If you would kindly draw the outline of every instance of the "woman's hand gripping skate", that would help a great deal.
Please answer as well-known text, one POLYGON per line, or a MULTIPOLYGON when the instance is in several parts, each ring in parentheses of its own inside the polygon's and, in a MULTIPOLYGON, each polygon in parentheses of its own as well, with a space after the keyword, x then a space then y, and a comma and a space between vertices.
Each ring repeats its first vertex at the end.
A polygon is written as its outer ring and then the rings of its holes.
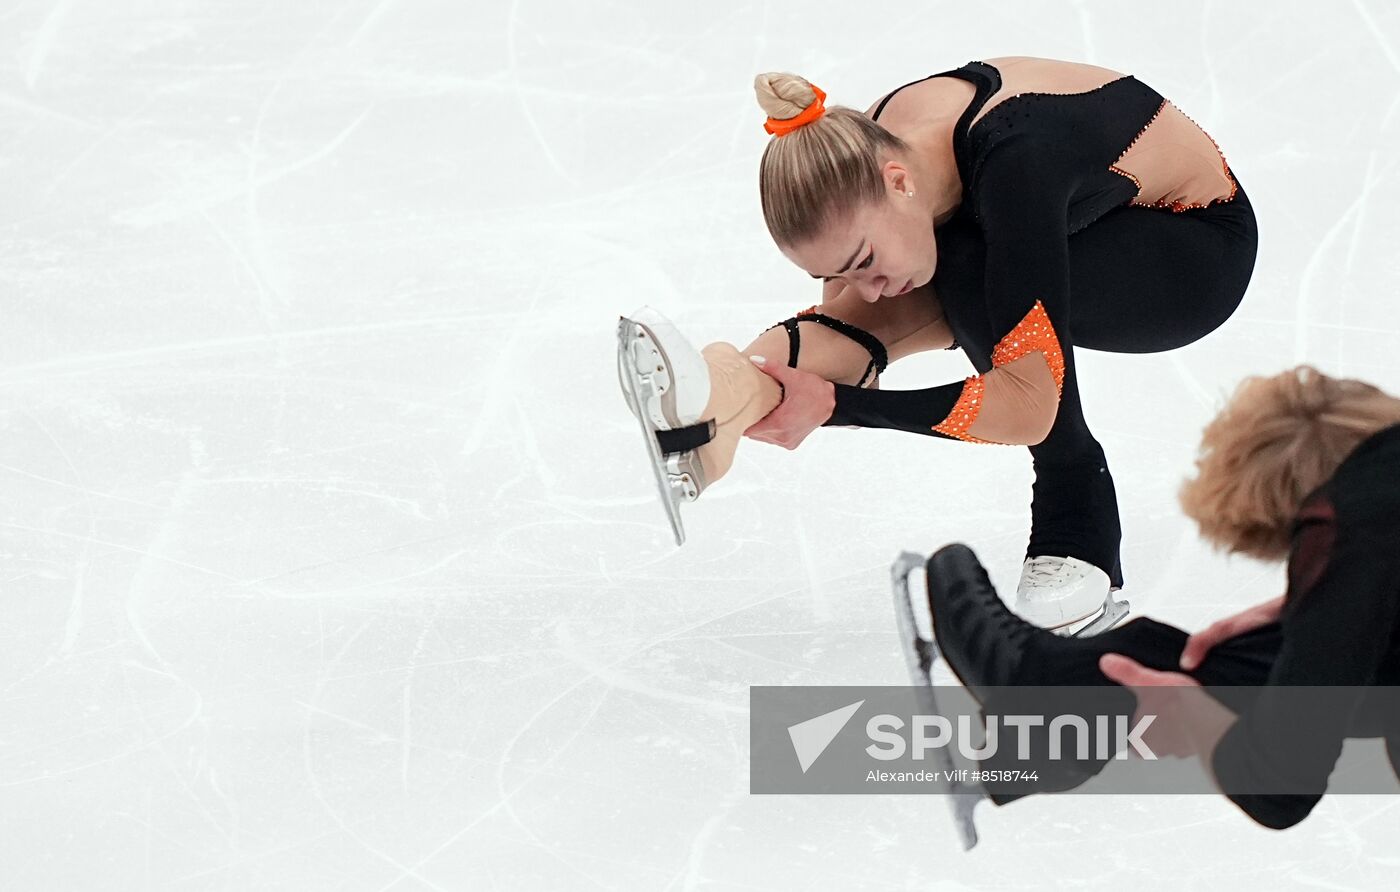
POLYGON ((1180 657, 1180 668, 1189 671, 1197 668, 1209 650, 1218 644, 1230 638, 1275 622, 1279 618, 1284 601, 1284 595, 1249 608, 1237 614, 1218 621, 1189 637, 1180 657))
POLYGON ((793 450, 813 431, 829 419, 835 408, 835 392, 832 383, 814 374, 779 364, 769 364, 764 357, 754 356, 750 358, 758 368, 778 382, 783 390, 783 399, 773 411, 745 430, 745 436, 793 450))

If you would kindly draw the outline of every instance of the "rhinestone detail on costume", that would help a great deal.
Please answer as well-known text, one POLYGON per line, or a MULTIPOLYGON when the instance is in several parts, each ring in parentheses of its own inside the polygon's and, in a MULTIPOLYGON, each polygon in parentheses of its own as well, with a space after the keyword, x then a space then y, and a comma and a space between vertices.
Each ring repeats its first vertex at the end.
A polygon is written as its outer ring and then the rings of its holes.
MULTIPOLYGON (((1130 202, 1131 206, 1170 210, 1173 214, 1230 202, 1236 197, 1238 185, 1216 140, 1189 116, 1168 100, 1164 99, 1157 110, 1120 155, 1120 161, 1129 154, 1134 147, 1169 104, 1179 112, 1209 140, 1214 147, 1220 160, 1225 177, 1230 183, 1230 192, 1226 197, 1213 199, 1207 203, 1160 199, 1151 202, 1139 201, 1136 197, 1130 202)), ((1109 171, 1131 180, 1140 194, 1143 187, 1139 177, 1118 166, 1116 162, 1108 167, 1109 171)))
MULTIPOLYGON (((1010 363, 1032 352, 1041 351, 1051 372, 1058 394, 1062 395, 1064 371, 1064 356, 1052 324, 1042 302, 1037 300, 1033 307, 1016 327, 998 342, 991 355, 994 368, 1010 363)), ((975 437, 967 433, 981 411, 986 383, 981 375, 965 378, 963 389, 955 405, 944 420, 933 427, 933 431, 955 439, 973 443, 992 444, 997 442, 975 437)))
POLYGON ((1063 353, 1055 331, 1042 302, 1038 300, 1018 325, 1000 340, 992 352, 992 365, 996 367, 1012 362, 1032 352, 1038 351, 1042 353, 1055 381, 1057 392, 1062 395, 1063 380, 1065 365, 1063 353))
POLYGON ((965 379, 962 391, 955 405, 944 420, 933 427, 933 431, 958 440, 975 443, 991 443, 992 441, 981 440, 966 433, 968 429, 976 419, 981 409, 985 383, 981 376, 973 376, 965 379))

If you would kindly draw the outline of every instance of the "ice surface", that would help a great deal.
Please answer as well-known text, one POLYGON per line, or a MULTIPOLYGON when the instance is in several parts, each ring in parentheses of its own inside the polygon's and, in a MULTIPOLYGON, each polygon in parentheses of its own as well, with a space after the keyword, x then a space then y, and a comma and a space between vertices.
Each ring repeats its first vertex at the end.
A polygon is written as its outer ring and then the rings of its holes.
MULTIPOLYGON (((22 890, 1181 888, 1394 888, 1400 797, 1335 797, 1287 833, 1260 830, 1222 799, 1039 798, 981 812, 982 846, 961 854, 942 801, 929 797, 757 797, 748 795, 747 688, 750 684, 903 684, 885 569, 897 552, 966 540, 1012 585, 1026 534, 1030 470, 1024 450, 980 448, 887 432, 823 431, 795 453, 750 443, 732 475, 686 511, 690 543, 675 550, 613 373, 615 317, 650 302, 699 340, 745 340, 816 298, 812 283, 776 251, 763 230, 754 181, 765 136, 749 84, 759 70, 795 69, 858 108, 900 83, 977 58, 1024 54, 1084 60, 1135 74, 1170 98, 1215 136, 1253 198, 1262 230, 1258 268, 1242 309, 1204 342, 1163 356, 1080 355, 1087 415, 1112 460, 1124 510, 1126 591, 1136 609, 1190 627, 1280 592, 1282 570, 1210 554, 1174 506, 1200 428, 1238 378, 1307 362, 1399 391, 1400 12, 1390 3, 929 2, 668 4, 393 0, 11 2, 0 9, 0 288, 6 315, 0 330, 0 888, 22 890)), ((967 374, 958 354, 903 362, 884 386, 922 386, 967 374)))

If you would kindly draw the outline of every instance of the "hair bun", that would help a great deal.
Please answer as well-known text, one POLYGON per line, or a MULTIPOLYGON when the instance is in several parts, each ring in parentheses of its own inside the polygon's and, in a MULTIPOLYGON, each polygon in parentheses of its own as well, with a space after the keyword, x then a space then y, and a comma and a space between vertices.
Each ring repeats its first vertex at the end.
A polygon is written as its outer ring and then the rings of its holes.
POLYGON ((783 72, 770 72, 757 75, 754 81, 754 87, 758 103, 768 117, 778 120, 785 120, 797 117, 815 100, 816 96, 812 86, 806 79, 794 74, 783 72))

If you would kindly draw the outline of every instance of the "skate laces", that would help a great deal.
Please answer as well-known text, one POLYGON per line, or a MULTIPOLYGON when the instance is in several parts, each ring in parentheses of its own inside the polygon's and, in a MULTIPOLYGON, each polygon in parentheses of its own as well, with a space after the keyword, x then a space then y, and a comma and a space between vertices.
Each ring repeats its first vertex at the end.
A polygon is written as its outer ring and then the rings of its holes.
POLYGON ((1053 595, 1055 591, 1054 586, 1066 576, 1069 564, 1061 558, 1049 556, 1032 557, 1023 571, 1022 582, 1022 595, 1028 599, 1044 595, 1053 595))

